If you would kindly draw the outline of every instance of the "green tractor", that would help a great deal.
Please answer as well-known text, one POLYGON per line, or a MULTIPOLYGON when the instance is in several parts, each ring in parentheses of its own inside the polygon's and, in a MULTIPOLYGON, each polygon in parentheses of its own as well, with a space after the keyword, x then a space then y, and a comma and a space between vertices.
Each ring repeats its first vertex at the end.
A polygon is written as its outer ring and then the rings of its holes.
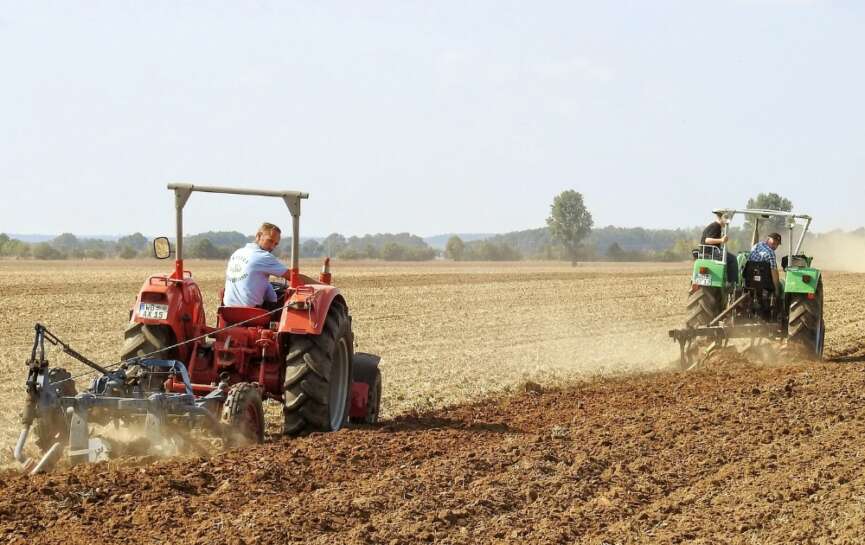
MULTIPOLYGON (((825 328, 823 317, 823 293, 821 271, 812 267, 812 258, 801 253, 802 243, 812 220, 810 216, 781 211, 758 209, 721 209, 716 211, 731 220, 738 215, 745 217, 753 226, 751 247, 759 241, 760 226, 771 221, 776 226, 781 219, 787 233, 787 252, 781 259, 781 267, 785 272, 776 289, 769 263, 749 261, 750 251, 739 252, 736 258, 738 277, 735 282, 727 282, 727 243, 717 246, 702 245, 693 251, 694 262, 687 306, 686 328, 668 332, 679 343, 682 368, 689 369, 701 363, 699 345, 708 339, 711 343, 703 355, 718 347, 725 346, 730 338, 750 339, 752 345, 765 339, 786 341, 801 347, 808 356, 818 361, 822 357, 825 328), (798 234, 796 245, 792 244, 796 230, 798 234)), ((722 237, 727 236, 727 224, 722 229, 722 237)))

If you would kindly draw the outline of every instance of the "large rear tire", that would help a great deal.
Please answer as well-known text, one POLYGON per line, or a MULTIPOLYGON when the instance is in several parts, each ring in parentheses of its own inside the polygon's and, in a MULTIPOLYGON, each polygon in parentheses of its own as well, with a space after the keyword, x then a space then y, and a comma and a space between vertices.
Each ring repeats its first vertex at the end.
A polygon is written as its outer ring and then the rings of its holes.
POLYGON ((712 319, 722 312, 722 297, 720 288, 700 286, 697 290, 690 294, 687 303, 687 314, 686 327, 690 329, 708 325, 712 319))
POLYGON ((788 343, 794 343, 802 347, 807 355, 818 361, 822 358, 825 332, 825 325, 823 319, 823 300, 822 279, 819 279, 813 300, 808 298, 806 294, 795 294, 791 296, 788 323, 788 343))
MULTIPOLYGON (((34 422, 33 431, 36 444, 43 453, 48 451, 54 443, 59 442, 63 445, 67 443, 69 430, 62 410, 58 410, 41 414, 34 422)), ((76 388, 69 372, 62 368, 49 368, 47 376, 48 387, 53 388, 58 396, 71 397, 76 396, 76 388)))
POLYGON ((152 325, 135 322, 130 322, 124 332, 125 341, 121 353, 121 360, 126 361, 133 358, 151 355, 155 359, 174 359, 176 355, 176 349, 162 350, 176 343, 173 330, 169 326, 161 325, 152 325))
POLYGON ((347 422, 349 407, 350 385, 352 373, 351 364, 353 356, 353 337, 350 317, 344 306, 334 301, 329 311, 321 335, 293 335, 289 337, 284 386, 284 433, 293 435, 309 431, 337 431, 347 422))
POLYGON ((260 390, 253 383, 236 383, 229 391, 224 404, 221 416, 221 421, 227 428, 226 439, 230 447, 249 443, 263 443, 265 425, 262 399, 260 390))

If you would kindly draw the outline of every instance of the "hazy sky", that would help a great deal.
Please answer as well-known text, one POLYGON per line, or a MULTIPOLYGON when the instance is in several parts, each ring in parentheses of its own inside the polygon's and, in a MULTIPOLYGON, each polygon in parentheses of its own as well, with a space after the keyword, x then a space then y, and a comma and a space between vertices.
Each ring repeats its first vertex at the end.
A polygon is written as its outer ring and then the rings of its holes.
MULTIPOLYGON (((0 2, 0 233, 173 233, 173 199, 164 186, 170 181, 309 191, 301 225, 303 235, 408 231, 423 235, 447 232, 499 232, 543 225, 553 196, 566 188, 581 191, 597 225, 668 227, 704 224, 713 206, 741 206, 756 192, 777 191, 814 216, 816 230, 862 227, 865 201, 865 3, 860 1, 730 0, 726 1, 458 2, 35 2, 0 2)), ((281 201, 196 194, 185 209, 187 232, 233 228, 250 234, 261 220, 290 224, 281 201)))

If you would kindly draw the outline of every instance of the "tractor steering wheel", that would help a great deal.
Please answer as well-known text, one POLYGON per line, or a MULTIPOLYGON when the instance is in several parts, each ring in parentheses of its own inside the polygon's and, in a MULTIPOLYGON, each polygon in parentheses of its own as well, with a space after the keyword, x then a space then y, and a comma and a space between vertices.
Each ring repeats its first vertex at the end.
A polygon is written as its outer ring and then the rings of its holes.
POLYGON ((277 298, 277 302, 281 305, 284 301, 286 292, 288 285, 285 279, 281 279, 277 281, 271 281, 270 283, 274 290, 276 294, 277 298))

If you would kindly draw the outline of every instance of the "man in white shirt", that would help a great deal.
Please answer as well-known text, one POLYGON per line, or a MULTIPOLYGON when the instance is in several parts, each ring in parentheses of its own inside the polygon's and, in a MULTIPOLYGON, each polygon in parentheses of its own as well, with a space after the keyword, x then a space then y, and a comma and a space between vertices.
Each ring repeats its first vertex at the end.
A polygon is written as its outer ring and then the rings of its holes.
POLYGON ((228 261, 223 301, 224 306, 261 307, 267 303, 275 303, 278 297, 269 281, 269 275, 290 279, 290 270, 271 253, 279 244, 281 236, 281 229, 272 223, 263 223, 257 232, 254 242, 248 244, 234 252, 228 261))

